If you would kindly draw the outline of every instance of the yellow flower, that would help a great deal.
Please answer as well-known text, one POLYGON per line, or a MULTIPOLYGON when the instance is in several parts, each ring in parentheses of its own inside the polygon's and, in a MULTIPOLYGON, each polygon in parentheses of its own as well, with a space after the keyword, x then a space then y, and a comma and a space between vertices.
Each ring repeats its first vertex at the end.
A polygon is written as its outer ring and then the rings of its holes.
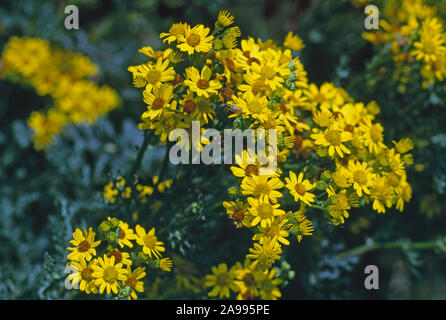
POLYGON ((415 56, 417 60, 424 60, 424 62, 428 64, 436 61, 440 57, 446 56, 446 47, 444 43, 445 41, 442 34, 442 27, 440 23, 435 19, 428 19, 423 23, 421 36, 420 41, 416 41, 413 45, 415 49, 411 51, 411 54, 415 56))
POLYGON ((218 92, 217 90, 221 88, 222 86, 218 80, 210 80, 212 73, 211 69, 205 65, 200 73, 195 67, 190 67, 186 69, 186 79, 183 84, 187 85, 190 89, 190 90, 194 92, 199 96, 203 96, 208 97, 213 94, 217 94, 218 92))
POLYGON ((296 235, 298 242, 301 242, 303 236, 309 236, 313 234, 314 228, 311 221, 307 219, 303 212, 298 211, 294 214, 294 218, 297 222, 297 226, 294 226, 292 230, 296 235))
POLYGON ((278 178, 265 176, 263 175, 259 176, 253 175, 255 176, 245 177, 242 181, 241 187, 243 195, 251 195, 256 198, 259 198, 266 195, 272 202, 277 202, 277 198, 282 197, 282 193, 276 190, 283 188, 283 184, 278 178))
POLYGON ((183 120, 179 114, 170 111, 166 111, 161 114, 159 118, 157 118, 152 122, 145 121, 144 123, 139 123, 138 127, 143 130, 147 129, 151 129, 155 131, 155 134, 160 136, 160 142, 165 143, 168 137, 172 130, 179 128, 187 128, 188 126, 183 120))
POLYGON ((374 174, 372 172, 372 168, 367 166, 367 162, 362 162, 350 160, 348 164, 348 170, 351 176, 351 180, 354 188, 358 196, 362 198, 362 192, 365 192, 366 194, 370 194, 369 188, 372 184, 374 178, 374 174))
POLYGON ((221 263, 216 267, 212 267, 212 274, 206 275, 205 279, 205 283, 204 283, 206 287, 214 287, 208 294, 209 296, 214 297, 218 295, 220 299, 224 297, 229 298, 230 296, 230 290, 234 292, 238 292, 238 289, 234 282, 235 277, 235 273, 233 268, 229 269, 225 263, 221 263))
POLYGON ((294 35, 292 31, 289 31, 285 38, 284 43, 283 42, 284 47, 288 48, 292 50, 296 50, 298 51, 304 48, 305 47, 302 40, 298 35, 294 35))
POLYGON ((142 246, 143 253, 149 255, 150 258, 152 258, 152 254, 156 258, 161 258, 161 253, 159 252, 164 252, 165 250, 163 242, 159 241, 155 234, 155 228, 152 228, 147 234, 143 227, 137 225, 135 229, 138 237, 136 240, 138 244, 142 246))
POLYGON ((160 116, 162 112, 166 109, 176 109, 177 101, 175 100, 171 102, 173 95, 173 86, 166 84, 162 84, 158 87, 154 87, 153 92, 146 89, 143 93, 144 98, 144 102, 148 104, 147 111, 143 113, 141 119, 143 120, 156 118, 160 116))
POLYGON ((249 249, 249 254, 245 257, 248 259, 252 259, 253 261, 249 268, 253 269, 257 269, 261 271, 271 268, 274 262, 279 259, 282 252, 279 244, 276 239, 266 239, 262 244, 258 243, 254 243, 254 247, 249 249))
POLYGON ((255 152, 251 149, 247 151, 245 150, 242 151, 242 155, 235 155, 235 161, 238 166, 231 166, 231 170, 234 176, 243 178, 245 177, 249 177, 258 175, 260 166, 258 165, 255 152))
POLYGON ((396 151, 401 154, 407 153, 408 151, 412 150, 414 146, 412 140, 409 138, 404 138, 398 141, 399 142, 393 141, 396 151))
POLYGON ((177 46, 180 50, 186 52, 191 55, 195 52, 209 52, 212 48, 212 44, 213 36, 208 36, 209 32, 209 28, 206 28, 202 25, 198 25, 191 29, 190 26, 186 25, 186 30, 185 35, 180 37, 179 40, 180 43, 177 46))
POLYGON ((234 103, 236 107, 242 111, 245 118, 251 115, 255 119, 265 119, 267 111, 268 101, 266 96, 261 96, 260 94, 254 95, 251 91, 247 91, 242 95, 234 98, 234 103))
POLYGON ((119 285, 118 281, 125 281, 127 272, 127 270, 123 268, 123 264, 121 263, 115 264, 115 257, 108 258, 105 254, 103 258, 99 257, 97 263, 93 267, 94 271, 92 275, 95 279, 95 285, 99 287, 99 292, 102 294, 106 289, 107 294, 113 293, 117 294, 119 285))
POLYGON ((218 15, 217 20, 217 21, 221 26, 226 27, 232 24, 234 20, 234 18, 229 11, 225 10, 221 10, 218 15))
POLYGON ((169 258, 163 258, 159 260, 159 265, 161 270, 165 272, 170 272, 172 267, 172 260, 169 258))
POLYGON ((83 233, 80 229, 76 229, 73 235, 73 240, 70 240, 70 243, 76 247, 73 248, 69 247, 68 250, 73 251, 66 257, 70 260, 76 260, 85 259, 89 262, 96 254, 95 246, 96 247, 102 242, 98 240, 95 243, 95 233, 92 229, 91 226, 88 231, 84 228, 83 233))
POLYGON ((285 214, 284 210, 279 209, 280 205, 278 204, 271 203, 266 195, 259 198, 260 199, 248 198, 247 200, 250 206, 249 211, 254 218, 251 223, 251 226, 255 226, 260 223, 261 227, 265 228, 273 223, 275 216, 280 216, 285 214))
POLYGON ((385 207, 390 208, 392 205, 392 199, 393 195, 392 188, 388 184, 387 178, 383 177, 377 176, 371 188, 371 198, 373 201, 373 209, 380 213, 385 213, 385 207))
POLYGON ((131 298, 136 299, 138 298, 136 292, 140 292, 140 293, 144 292, 144 282, 139 280, 146 276, 145 269, 144 267, 139 267, 131 271, 131 268, 128 264, 127 268, 127 272, 124 280, 123 281, 123 286, 126 287, 130 287, 129 295, 127 298, 129 301, 131 298))
POLYGON ((129 246, 127 247, 133 248, 133 244, 130 240, 136 240, 137 237, 134 233, 133 229, 129 228, 128 224, 122 221, 119 221, 119 226, 118 243, 121 248, 125 247, 123 246, 129 246))
POLYGON ((352 133, 339 129, 334 126, 332 126, 323 131, 316 129, 313 130, 314 134, 311 134, 311 138, 315 140, 315 144, 325 147, 328 147, 328 153, 330 157, 333 157, 336 151, 338 156, 342 158, 344 155, 344 153, 349 154, 352 152, 342 143, 352 140, 352 133))
POLYGON ((226 212, 229 218, 233 220, 236 227, 236 228, 240 228, 247 224, 246 214, 247 214, 249 206, 245 203, 241 201, 233 202, 235 201, 223 201, 223 206, 226 210, 226 212))
POLYGON ((290 243, 286 238, 288 237, 289 233, 285 230, 283 228, 287 221, 286 219, 281 219, 281 217, 277 217, 279 218, 275 218, 271 225, 269 225, 264 228, 260 227, 260 232, 254 235, 252 239, 257 241, 261 244, 268 239, 275 238, 277 239, 277 241, 285 245, 289 245, 290 243))
POLYGON ((310 206, 312 201, 314 202, 315 195, 309 192, 314 188, 316 184, 312 184, 309 180, 304 180, 303 177, 304 176, 302 172, 300 172, 298 178, 294 172, 290 171, 289 173, 290 177, 285 179, 286 183, 286 188, 290 190, 290 194, 294 196, 294 201, 298 202, 299 200, 310 206))
POLYGON ((74 267, 75 272, 70 274, 67 278, 71 280, 72 285, 79 283, 79 289, 84 292, 88 294, 92 293, 97 294, 97 288, 95 284, 94 278, 92 275, 94 271, 93 267, 98 261, 94 259, 88 263, 83 258, 78 261, 71 261, 70 266, 74 267))
POLYGON ((164 60, 164 62, 162 58, 158 58, 155 64, 144 64, 142 65, 129 67, 128 69, 133 75, 136 88, 137 87, 142 87, 146 84, 146 90, 150 92, 155 88, 159 87, 162 83, 173 80, 175 76, 175 71, 173 67, 169 67, 169 59, 164 60))
POLYGON ((166 38, 162 41, 164 42, 168 42, 169 45, 171 42, 179 40, 179 38, 184 37, 186 34, 187 29, 188 25, 185 23, 174 23, 170 28, 168 33, 161 33, 160 36, 161 39, 166 38))
POLYGON ((260 299, 265 300, 276 300, 282 296, 282 295, 278 287, 283 281, 279 278, 275 277, 276 269, 271 269, 269 272, 267 271, 258 275, 260 276, 255 280, 258 285, 260 293, 260 299))
POLYGON ((371 153, 378 154, 387 147, 383 144, 383 128, 381 124, 377 123, 373 124, 369 118, 365 118, 363 123, 361 123, 359 128, 362 133, 362 136, 364 141, 364 145, 368 148, 371 153))

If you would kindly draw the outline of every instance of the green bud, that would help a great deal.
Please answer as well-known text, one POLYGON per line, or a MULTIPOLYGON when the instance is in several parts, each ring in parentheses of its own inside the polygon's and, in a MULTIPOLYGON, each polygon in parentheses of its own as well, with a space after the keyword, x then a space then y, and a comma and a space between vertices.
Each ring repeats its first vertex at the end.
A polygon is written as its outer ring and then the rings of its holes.
POLYGON ((104 232, 105 233, 109 231, 110 230, 112 226, 110 222, 108 221, 105 221, 101 222, 101 223, 99 227, 100 231, 104 232))
POLYGON ((113 233, 108 233, 107 236, 107 241, 111 242, 109 243, 114 243, 116 240, 116 235, 113 233))
POLYGON ((115 227, 119 226, 119 219, 118 219, 114 217, 114 218, 111 219, 111 223, 113 227, 115 227))

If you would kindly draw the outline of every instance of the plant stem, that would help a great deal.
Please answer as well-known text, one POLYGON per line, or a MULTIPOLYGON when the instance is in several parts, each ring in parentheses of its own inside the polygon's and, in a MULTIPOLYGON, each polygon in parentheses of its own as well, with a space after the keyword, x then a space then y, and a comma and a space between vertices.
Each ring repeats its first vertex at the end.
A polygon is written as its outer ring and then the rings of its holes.
POLYGON ((142 162, 143 157, 146 150, 149 144, 151 136, 149 135, 148 131, 144 131, 144 138, 143 143, 139 150, 136 158, 127 176, 126 181, 128 181, 138 170, 142 162))
POLYGON ((423 250, 432 249, 438 246, 436 241, 429 241, 413 243, 397 240, 399 241, 379 243, 366 244, 340 253, 335 256, 338 259, 342 259, 347 257, 356 256, 360 256, 368 252, 379 249, 412 249, 423 250))

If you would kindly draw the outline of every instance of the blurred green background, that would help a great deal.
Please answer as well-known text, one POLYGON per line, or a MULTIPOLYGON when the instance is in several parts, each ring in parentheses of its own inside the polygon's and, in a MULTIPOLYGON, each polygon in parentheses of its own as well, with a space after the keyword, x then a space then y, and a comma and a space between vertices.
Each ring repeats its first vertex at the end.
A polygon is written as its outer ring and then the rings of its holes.
MULTIPOLYGON (((415 250, 413 245, 446 238, 445 196, 446 178, 446 87, 444 83, 425 91, 417 79, 410 79, 405 92, 400 92, 390 76, 377 78, 377 65, 385 64, 387 60, 362 38, 364 11, 345 0, 263 0, 259 1, 201 0, 80 0, 76 1, 38 0, 0 0, 0 50, 11 36, 30 36, 43 38, 58 46, 85 54, 102 69, 97 82, 113 87, 120 95, 123 104, 93 126, 71 126, 60 135, 48 153, 33 150, 26 119, 32 111, 49 104, 48 98, 38 96, 33 89, 1 78, 0 87, 0 299, 61 299, 86 297, 64 290, 62 279, 67 245, 75 226, 95 226, 108 215, 126 216, 130 223, 130 214, 122 209, 106 205, 101 194, 104 186, 111 178, 128 170, 142 141, 142 134, 135 126, 144 107, 139 90, 133 87, 126 67, 143 62, 143 56, 136 51, 144 45, 160 48, 159 33, 168 30, 173 22, 212 25, 220 9, 229 9, 235 17, 244 37, 251 36, 281 42, 288 31, 292 30, 302 38, 306 46, 302 53, 302 59, 310 80, 315 83, 332 82, 344 88, 358 101, 377 101, 383 113, 378 117, 385 129, 386 144, 407 136, 415 141, 414 162, 425 166, 423 171, 408 170, 408 179, 413 188, 413 198, 402 213, 391 211, 381 216, 369 208, 353 211, 345 226, 337 227, 315 221, 316 233, 299 244, 290 245, 284 258, 296 274, 282 290, 284 299, 446 299, 446 254, 440 248, 415 250), (370 264, 378 265, 380 272, 380 290, 364 289, 364 267, 370 264), (80 30, 64 29, 64 7, 70 4, 78 6, 80 13, 80 30), (352 257, 341 253, 360 247, 352 257), (362 250, 364 244, 375 244, 376 248, 362 250), (395 248, 380 248, 392 243, 395 248)), ((232 264, 243 259, 249 244, 249 235, 234 229, 221 208, 213 208, 212 204, 224 198, 228 183, 218 178, 226 174, 223 168, 209 168, 204 170, 191 170, 190 175, 162 199, 169 204, 162 209, 174 216, 178 211, 184 216, 195 214, 192 218, 167 221, 162 217, 150 218, 154 225, 169 224, 162 236, 170 253, 176 256, 180 265, 163 287, 147 292, 147 298, 173 299, 204 298, 206 293, 185 285, 177 287, 181 277, 201 278, 209 272, 211 266, 223 262, 232 264), (175 194, 182 194, 182 203, 175 203, 175 194)), ((141 177, 158 173, 162 152, 154 147, 146 153, 141 177)), ((440 13, 445 16, 445 1, 434 1, 440 13)))

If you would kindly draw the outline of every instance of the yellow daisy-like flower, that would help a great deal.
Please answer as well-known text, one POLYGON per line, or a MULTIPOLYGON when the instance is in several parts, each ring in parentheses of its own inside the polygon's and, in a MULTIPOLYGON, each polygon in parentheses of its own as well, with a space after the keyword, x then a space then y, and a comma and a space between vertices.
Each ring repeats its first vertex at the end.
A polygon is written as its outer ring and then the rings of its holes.
POLYGON ((186 52, 191 55, 195 52, 209 52, 212 48, 212 44, 213 36, 208 36, 210 30, 202 25, 198 25, 192 28, 186 24, 186 30, 185 35, 180 37, 179 40, 180 43, 177 46, 179 50, 186 52))
POLYGON ((293 228, 296 234, 296 235, 298 242, 302 241, 303 236, 309 236, 313 234, 314 228, 311 221, 305 216, 303 212, 297 212, 294 215, 294 217, 297 221, 297 226, 293 228))
POLYGON ((250 91, 246 91, 242 95, 238 97, 234 96, 234 103, 237 108, 241 110, 245 118, 249 116, 253 117, 255 119, 262 120, 266 119, 267 108, 268 104, 268 100, 266 96, 262 96, 259 94, 255 95, 250 91))
POLYGON ((250 266, 251 269, 257 269, 263 271, 271 268, 275 261, 279 259, 282 252, 280 245, 276 239, 267 239, 262 244, 258 243, 254 243, 254 247, 249 249, 249 253, 245 258, 253 260, 252 264, 250 266))
POLYGON ((257 199, 249 197, 247 200, 250 206, 249 211, 254 218, 251 223, 252 227, 260 223, 260 227, 265 228, 271 225, 274 220, 274 216, 280 216, 285 214, 285 211, 279 209, 280 205, 276 203, 271 203, 267 195, 261 197, 257 199))
POLYGON ((188 124, 184 123, 182 117, 178 114, 174 112, 170 111, 166 111, 161 114, 159 118, 155 118, 153 122, 145 120, 145 122, 138 125, 139 129, 145 130, 146 129, 151 129, 155 131, 155 134, 160 136, 160 142, 165 143, 168 137, 172 130, 179 128, 188 128, 188 124))
POLYGON ((175 76, 175 71, 173 67, 169 67, 169 59, 164 60, 164 62, 162 58, 158 58, 155 64, 151 63, 141 65, 137 66, 132 66, 127 69, 132 72, 135 86, 140 87, 146 86, 146 90, 150 92, 154 88, 159 87, 162 83, 173 80, 175 76))
POLYGON ((166 272, 170 272, 173 264, 171 259, 169 258, 163 258, 159 260, 159 266, 162 271, 166 272))
POLYGON ((226 212, 229 218, 233 220, 236 227, 236 228, 240 228, 247 224, 246 214, 248 213, 248 208, 249 208, 248 204, 245 203, 241 201, 233 202, 235 201, 223 201, 223 206, 226 210, 226 212))
POLYGON ((311 134, 311 138, 315 140, 315 144, 325 147, 328 147, 328 153, 330 157, 334 157, 335 151, 341 159, 344 155, 344 153, 349 154, 352 152, 342 143, 352 140, 352 133, 339 129, 334 126, 332 126, 323 131, 316 129, 313 130, 314 134, 311 134))
POLYGON ((368 148, 371 153, 378 154, 386 148, 383 142, 383 133, 384 129, 380 123, 373 124, 369 118, 365 118, 364 123, 361 123, 359 128, 362 135, 364 141, 364 145, 368 148))
POLYGON ((234 18, 229 11, 225 10, 221 10, 218 15, 217 20, 217 21, 221 26, 226 27, 232 24, 234 20, 234 18))
POLYGON ((71 261, 70 264, 77 272, 71 273, 68 277, 68 279, 71 280, 72 285, 79 283, 79 289, 84 292, 88 294, 92 293, 97 294, 97 288, 95 284, 95 279, 92 275, 94 271, 93 266, 98 262, 94 259, 88 263, 83 258, 78 261, 71 261))
POLYGON ((83 259, 90 261, 92 257, 96 255, 96 251, 95 247, 97 247, 102 241, 95 241, 95 233, 92 229, 91 226, 88 231, 84 228, 83 233, 80 229, 76 229, 73 235, 73 240, 70 240, 70 243, 75 246, 74 248, 70 247, 66 249, 73 251, 66 257, 70 260, 75 260, 77 261, 83 259))
POLYGON ((243 178, 245 177, 249 177, 258 175, 260 166, 257 163, 256 155, 254 151, 250 150, 243 150, 241 155, 235 155, 235 161, 238 166, 231 166, 231 170, 234 176, 243 178))
POLYGON ((128 224, 122 221, 119 221, 119 226, 118 243, 121 248, 125 247, 123 246, 129 246, 127 247, 133 248, 133 244, 130 240, 136 240, 137 236, 134 233, 133 229, 129 228, 128 224))
POLYGON ((218 295, 220 299, 224 297, 229 298, 230 296, 230 290, 237 293, 238 289, 234 281, 235 279, 235 273, 233 268, 229 269, 225 263, 220 263, 217 268, 215 266, 211 268, 213 274, 206 275, 205 279, 205 283, 204 283, 206 287, 214 287, 208 294, 209 296, 214 297, 218 295))
POLYGON ((161 258, 161 253, 159 252, 164 252, 165 250, 163 242, 159 241, 158 240, 155 234, 155 228, 152 228, 147 234, 143 227, 138 225, 135 227, 138 238, 136 239, 138 244, 142 246, 143 253, 149 255, 150 258, 152 258, 152 254, 156 258, 161 258))
POLYGON ((158 87, 155 87, 152 94, 152 91, 146 89, 143 93, 144 98, 144 102, 148 104, 147 111, 143 113, 141 119, 144 120, 149 119, 153 119, 159 117, 163 111, 167 109, 171 109, 175 110, 177 104, 176 100, 171 102, 173 95, 173 86, 166 84, 162 84, 158 87))
POLYGON ((131 298, 136 299, 138 298, 136 292, 140 292, 140 293, 144 292, 144 281, 138 281, 146 276, 145 269, 144 267, 139 267, 135 269, 132 271, 130 266, 127 266, 127 273, 124 280, 123 281, 123 286, 126 287, 130 287, 129 295, 127 298, 129 301, 131 298))
POLYGON ((312 202, 314 202, 315 195, 309 192, 314 188, 316 184, 312 184, 309 180, 303 180, 304 175, 301 171, 297 177, 294 172, 290 171, 289 174, 290 177, 285 177, 286 184, 286 188, 290 190, 291 195, 293 195, 296 202, 301 201, 310 206, 312 202))
POLYGON ((278 287, 283 281, 279 278, 275 278, 276 269, 271 269, 269 272, 261 273, 256 280, 258 286, 260 291, 260 299, 265 300, 276 300, 282 296, 282 295, 278 287))
POLYGON ((170 28, 168 33, 161 33, 159 38, 163 39, 163 42, 168 42, 168 44, 175 41, 179 40, 179 38, 183 37, 187 34, 186 33, 188 26, 186 23, 174 23, 170 28))
POLYGON ((370 167, 368 167, 366 162, 362 162, 350 160, 348 164, 348 170, 351 176, 351 180, 354 188, 358 196, 362 198, 362 193, 370 194, 369 188, 372 184, 374 178, 374 174, 372 172, 373 169, 370 167))
POLYGON ((391 185, 390 187, 386 178, 386 177, 377 176, 375 179, 373 184, 371 188, 371 198, 373 201, 373 209, 380 213, 385 213, 386 207, 389 208, 392 206, 393 191, 391 185))
POLYGON ((93 277, 96 278, 95 285, 99 287, 99 292, 102 294, 106 289, 107 294, 113 293, 117 294, 119 285, 118 281, 124 281, 126 278, 127 270, 123 268, 123 264, 121 263, 115 264, 115 257, 111 256, 109 259, 106 254, 103 258, 99 257, 97 263, 93 267, 94 272, 92 274, 93 277))
POLYGON ((298 51, 304 48, 305 47, 302 40, 298 35, 294 35, 292 31, 289 31, 284 40, 284 44, 283 42, 284 47, 288 48, 292 50, 296 50, 298 51))
POLYGON ((287 219, 282 219, 279 217, 274 219, 273 223, 265 228, 260 228, 260 232, 254 235, 252 239, 257 241, 261 244, 268 239, 272 238, 276 238, 278 242, 279 242, 285 245, 289 245, 291 243, 287 239, 289 232, 283 229, 284 225, 287 223, 287 219))
POLYGON ((195 67, 188 67, 186 70, 186 79, 183 84, 187 85, 190 89, 190 90, 194 92, 199 96, 203 96, 208 97, 213 94, 217 94, 219 89, 222 87, 221 83, 217 80, 210 80, 212 73, 211 69, 205 65, 200 73, 195 67))
POLYGON ((246 177, 242 180, 241 187, 243 195, 251 195, 256 198, 259 198, 263 196, 267 196, 272 202, 277 202, 277 198, 282 197, 282 193, 275 189, 282 189, 284 185, 278 178, 261 175, 255 176, 246 177))
POLYGON ((411 51, 411 54, 415 56, 417 60, 423 60, 427 64, 435 62, 438 58, 446 55, 446 51, 445 40, 441 32, 441 24, 440 28, 436 27, 431 27, 432 21, 428 19, 423 25, 421 34, 420 41, 416 41, 414 44, 415 49, 411 51))

